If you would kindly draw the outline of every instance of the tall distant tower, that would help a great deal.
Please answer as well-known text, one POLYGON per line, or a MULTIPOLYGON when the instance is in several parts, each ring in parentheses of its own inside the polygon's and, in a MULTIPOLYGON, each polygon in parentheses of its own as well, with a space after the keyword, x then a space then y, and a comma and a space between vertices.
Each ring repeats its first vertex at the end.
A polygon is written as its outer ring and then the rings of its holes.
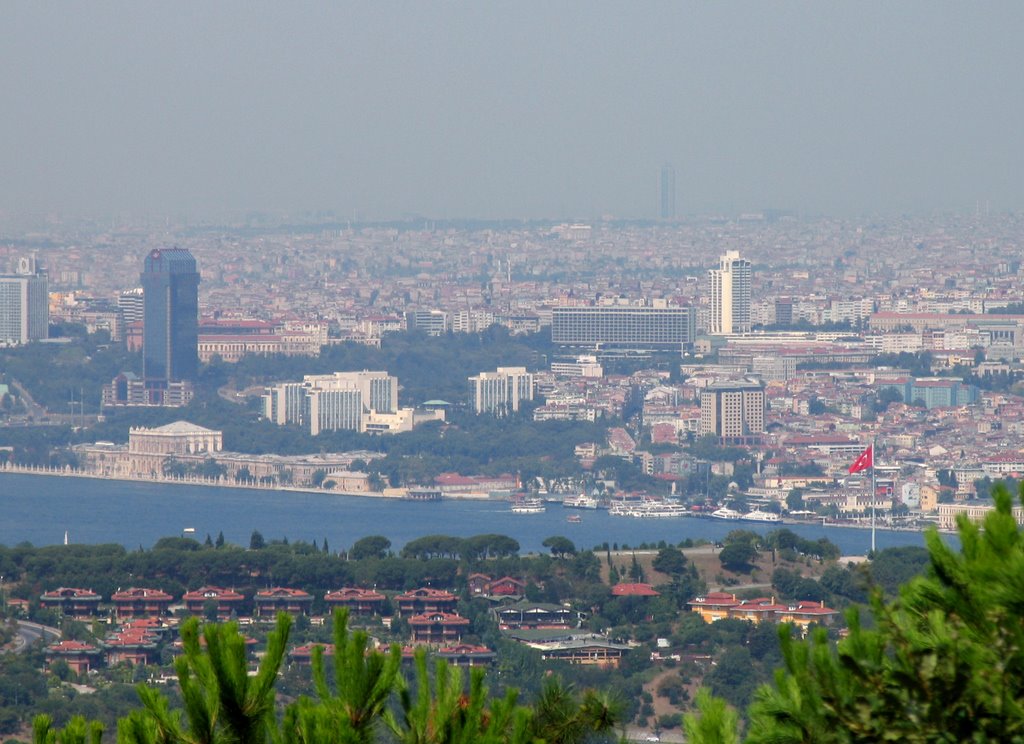
POLYGON ((725 335, 751 331, 751 289, 752 273, 750 260, 742 259, 738 251, 728 251, 720 259, 719 268, 709 270, 711 307, 711 320, 709 332, 713 335, 725 335))
POLYGON ((676 216, 675 171, 674 167, 670 164, 666 164, 661 167, 659 186, 659 217, 663 220, 674 220, 676 216))
POLYGON ((147 389, 158 390, 165 388, 170 381, 195 381, 198 369, 198 285, 200 280, 194 257, 185 249, 154 249, 147 255, 141 276, 144 298, 143 329, 143 375, 147 389))

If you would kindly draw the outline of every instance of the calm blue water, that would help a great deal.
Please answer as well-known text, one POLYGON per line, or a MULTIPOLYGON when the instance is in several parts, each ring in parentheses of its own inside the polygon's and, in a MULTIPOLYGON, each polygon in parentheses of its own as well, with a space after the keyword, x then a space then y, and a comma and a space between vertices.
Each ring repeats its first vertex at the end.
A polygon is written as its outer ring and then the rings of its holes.
MULTIPOLYGON (((227 541, 247 546, 252 530, 259 530, 266 539, 321 541, 326 538, 334 551, 351 545, 361 537, 377 533, 387 536, 396 548, 417 537, 432 534, 467 536, 484 533, 506 534, 518 540, 524 551, 543 551, 542 540, 553 535, 566 535, 579 546, 589 548, 605 542, 634 545, 662 540, 675 543, 686 538, 716 540, 739 527, 765 532, 779 527, 731 523, 705 519, 635 519, 609 516, 606 511, 569 510, 553 504, 541 515, 512 515, 504 502, 470 501, 446 501, 430 503, 286 492, 26 475, 0 474, 0 543, 10 546, 26 541, 38 546, 62 543, 67 529, 70 543, 121 543, 128 548, 149 547, 163 536, 181 536, 183 528, 194 527, 197 540, 223 532, 227 541), (581 524, 566 523, 568 514, 580 514, 581 524)), ((806 538, 828 537, 847 555, 863 554, 871 547, 869 530, 789 524, 788 528, 806 538)), ((877 532, 878 549, 904 545, 923 545, 923 536, 917 532, 877 532)))

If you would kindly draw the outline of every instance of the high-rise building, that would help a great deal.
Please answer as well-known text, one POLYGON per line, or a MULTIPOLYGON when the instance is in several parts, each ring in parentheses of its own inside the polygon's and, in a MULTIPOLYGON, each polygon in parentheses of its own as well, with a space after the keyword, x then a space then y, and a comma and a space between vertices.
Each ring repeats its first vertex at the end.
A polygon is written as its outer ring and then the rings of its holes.
POLYGON ((670 164, 666 164, 661 167, 659 186, 659 217, 663 220, 674 220, 676 217, 676 176, 674 167, 670 164))
POLYGON ((166 387, 170 381, 195 380, 198 372, 198 286, 200 279, 194 256, 186 249, 172 248, 168 249, 155 249, 147 255, 141 277, 144 297, 143 360, 143 376, 146 386, 154 391, 154 398, 149 402, 159 404, 159 390, 166 387))
POLYGON ((451 327, 447 311, 436 310, 412 310, 405 312, 407 330, 421 330, 430 336, 440 336, 445 334, 451 327))
POLYGON ((122 291, 119 295, 117 301, 117 305, 121 312, 125 325, 138 322, 144 320, 144 290, 140 287, 122 291))
POLYGON ((738 251, 728 251, 720 259, 719 268, 709 270, 710 288, 710 325, 709 332, 713 335, 727 335, 737 333, 745 333, 751 331, 751 291, 752 273, 750 260, 742 259, 738 251))
POLYGON ((483 372, 469 378, 471 404, 477 414, 488 413, 503 415, 518 411, 522 402, 533 400, 534 376, 523 367, 500 367, 494 372, 483 372))
POLYGON ((47 338, 49 317, 48 290, 48 282, 46 274, 37 267, 34 258, 24 258, 19 260, 16 274, 0 275, 0 345, 18 345, 47 338))
POLYGON ((278 425, 298 424, 308 427, 312 436, 324 431, 346 430, 365 431, 370 414, 394 414, 398 412, 398 380, 384 371, 362 371, 358 372, 337 372, 331 375, 306 375, 301 383, 288 382, 268 387, 263 397, 264 416, 278 425))
POLYGON ((695 315, 691 307, 670 306, 663 300, 655 300, 653 304, 634 304, 587 306, 559 306, 552 309, 552 341, 557 344, 569 346, 612 347, 639 349, 678 349, 692 345, 695 337, 695 315))
POLYGON ((759 442, 764 432, 765 390, 760 383, 747 380, 713 383, 702 390, 700 396, 701 417, 700 424, 700 435, 716 435, 722 444, 751 444, 759 442))

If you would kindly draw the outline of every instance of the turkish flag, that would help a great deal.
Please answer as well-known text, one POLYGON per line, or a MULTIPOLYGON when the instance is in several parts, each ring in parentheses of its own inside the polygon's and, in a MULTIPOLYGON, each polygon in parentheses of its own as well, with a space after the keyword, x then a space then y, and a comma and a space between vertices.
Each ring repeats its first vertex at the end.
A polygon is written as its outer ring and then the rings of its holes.
POLYGON ((848 473, 853 474, 869 468, 873 468, 873 445, 869 445, 858 457, 854 463, 848 468, 848 473))

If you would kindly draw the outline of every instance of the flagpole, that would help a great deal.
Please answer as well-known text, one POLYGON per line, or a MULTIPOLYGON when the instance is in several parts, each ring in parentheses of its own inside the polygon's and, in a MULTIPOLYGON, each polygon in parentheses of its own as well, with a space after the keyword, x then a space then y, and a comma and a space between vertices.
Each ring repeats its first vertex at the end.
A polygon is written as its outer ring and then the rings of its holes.
POLYGON ((871 444, 871 552, 873 556, 876 550, 876 524, 875 520, 876 514, 875 503, 877 491, 876 482, 876 462, 875 437, 872 437, 871 444))

